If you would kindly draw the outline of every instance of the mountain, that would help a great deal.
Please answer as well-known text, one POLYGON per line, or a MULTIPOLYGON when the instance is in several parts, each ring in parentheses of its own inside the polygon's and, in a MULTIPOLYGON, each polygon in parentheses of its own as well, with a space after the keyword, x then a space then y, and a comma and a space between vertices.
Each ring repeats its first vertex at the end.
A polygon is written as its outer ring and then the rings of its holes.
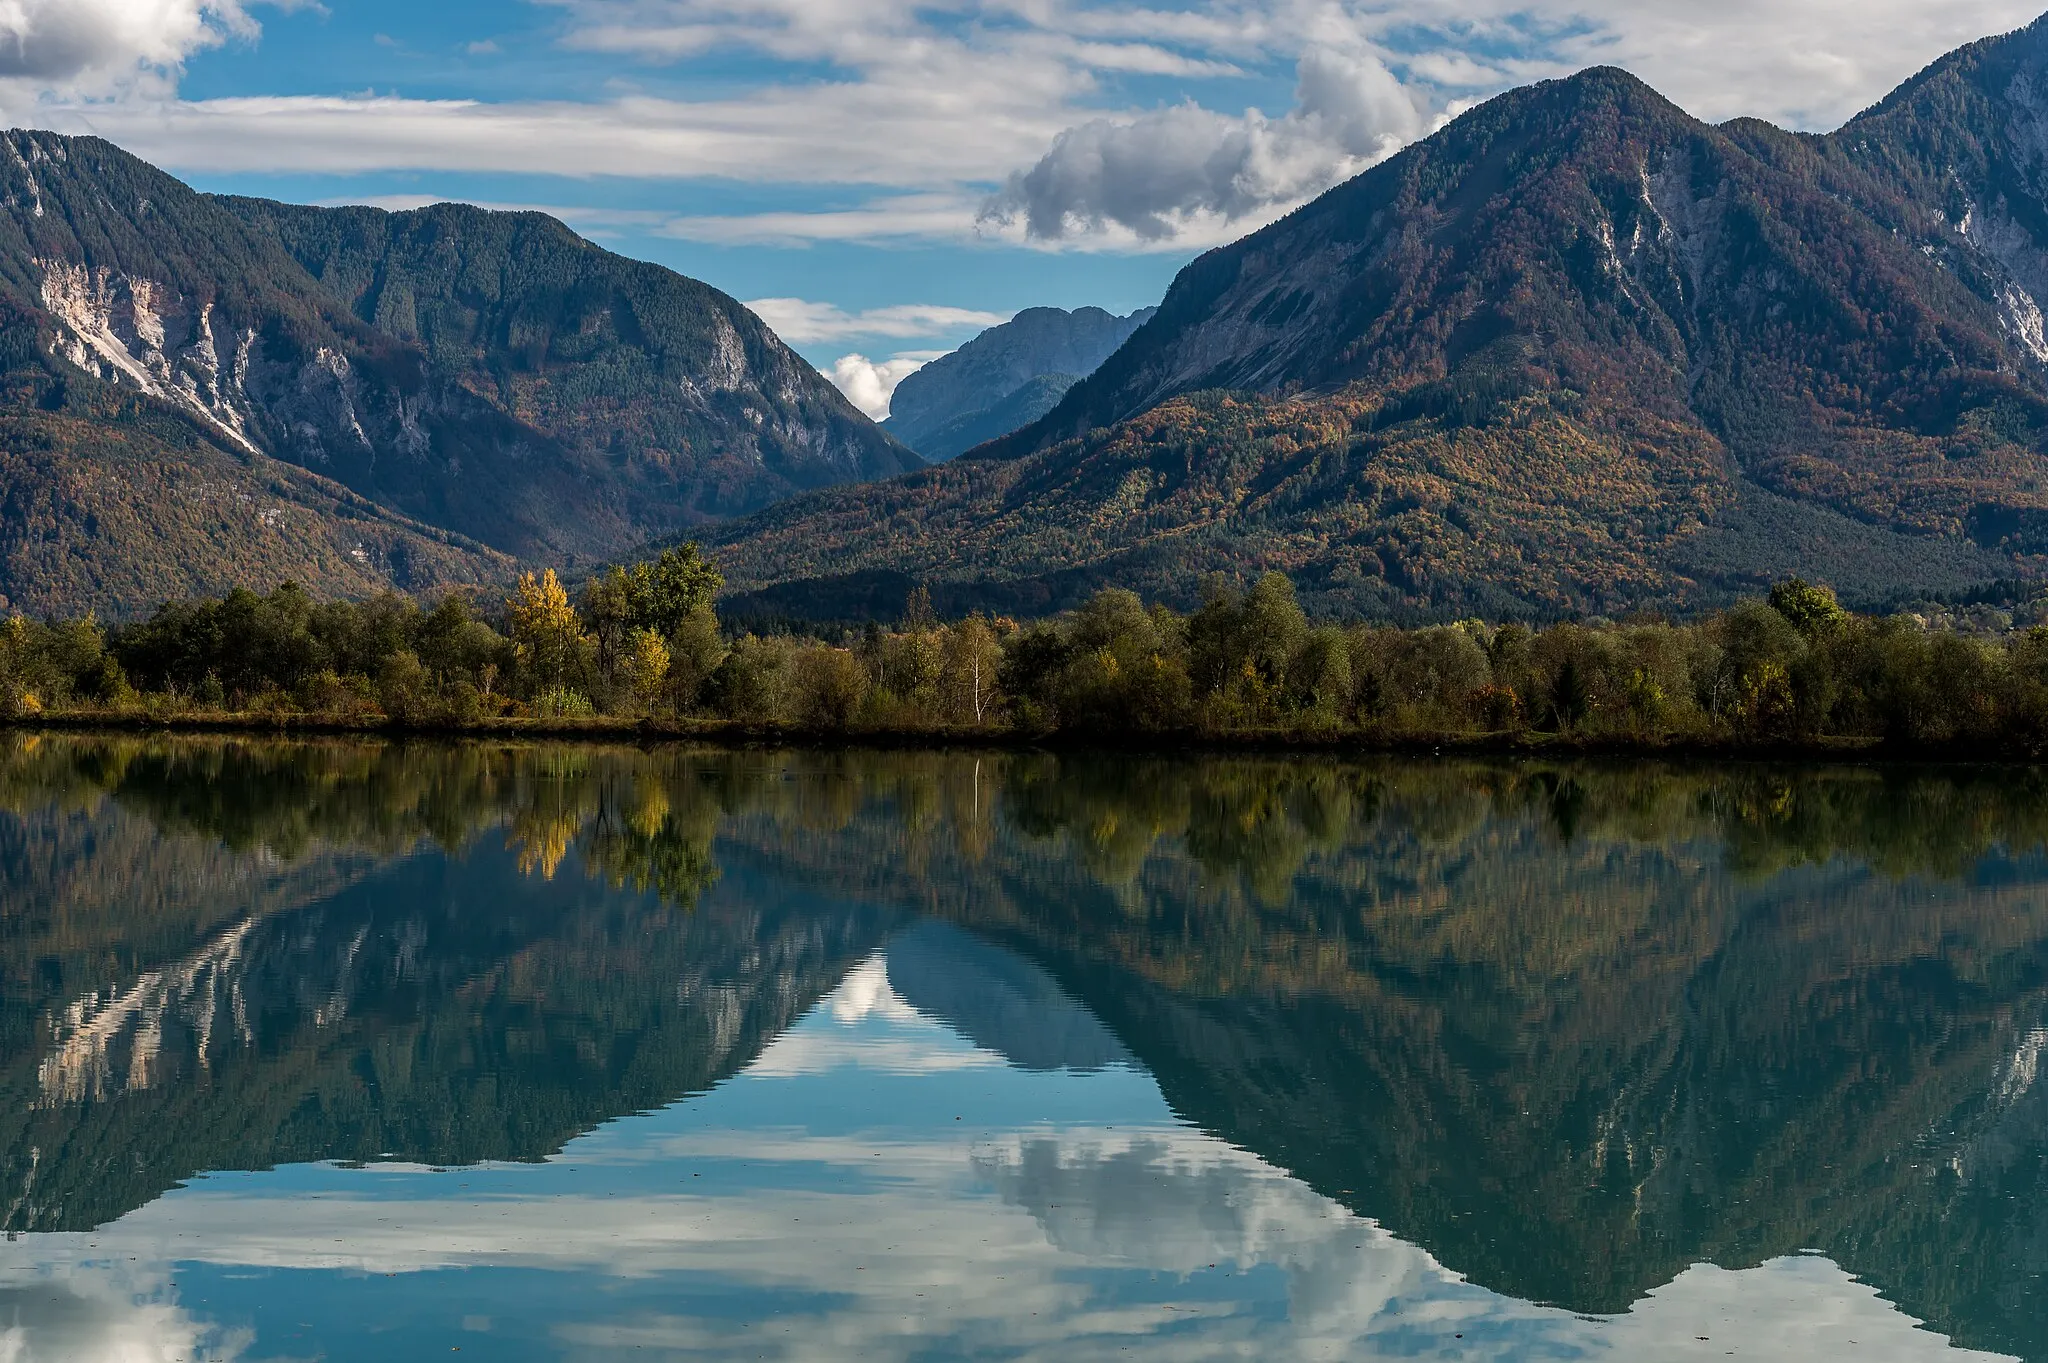
POLYGON ((658 267, 611 256, 547 217, 442 205, 407 213, 309 208, 203 195, 99 139, 17 131, 0 135, 0 417, 19 431, 0 467, 0 590, 16 608, 133 611, 172 595, 286 575, 335 593, 504 579, 516 562, 590 563, 713 517, 752 510, 798 490, 905 471, 921 461, 872 425, 734 299, 658 267))
POLYGON ((734 586, 831 604, 880 577, 929 581, 940 600, 1067 602, 1107 581, 1185 597, 1202 571, 1288 570, 1323 609, 1397 615, 1558 614, 1709 605, 1791 571, 1826 579, 1855 599, 2041 575, 2048 564, 2048 349, 2039 302, 2048 282, 2048 22, 1957 52, 1833 135, 1798 136, 1749 119, 1709 127, 1620 70, 1600 69, 1504 94, 1270 227, 1199 258, 1177 277, 1157 316, 1042 420, 953 465, 867 488, 814 493, 717 533, 734 586))
POLYGON ((1095 307, 1069 312, 1052 308, 1028 309, 903 379, 891 397, 891 416, 882 427, 936 463, 1034 423, 1052 409, 1076 382, 1092 373, 1155 313, 1151 308, 1121 318, 1095 307))

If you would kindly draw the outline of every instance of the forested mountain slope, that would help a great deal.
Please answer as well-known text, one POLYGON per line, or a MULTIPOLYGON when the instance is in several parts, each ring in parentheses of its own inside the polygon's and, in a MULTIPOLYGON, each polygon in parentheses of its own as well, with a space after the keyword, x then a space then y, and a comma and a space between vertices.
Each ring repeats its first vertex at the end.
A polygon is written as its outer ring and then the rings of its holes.
POLYGON ((721 534, 726 564, 741 589, 861 572, 928 577, 957 591, 1054 599, 1118 577, 1187 585, 1205 569, 1285 568, 1332 608, 1441 614, 1477 609, 1547 613, 1705 604, 1785 571, 1827 577, 1855 598, 2041 573, 2048 544, 2048 351, 2037 294, 2048 287, 2048 212, 2038 191, 2047 154, 2048 25, 1959 52, 1834 136, 1804 137, 1746 120, 1715 128, 1693 119, 1626 73, 1606 68, 1504 94, 1279 223, 1189 265, 1151 322, 1040 422, 943 471, 793 502, 721 534), (855 533, 886 519, 886 540, 855 533))
POLYGON ((16 131, 0 135, 0 358, 7 419, 24 429, 0 471, 0 594, 29 609, 141 610, 166 595, 289 574, 326 593, 504 578, 515 559, 590 563, 713 516, 751 510, 800 489, 900 472, 921 462, 864 418, 733 299, 662 269, 609 255, 546 217, 443 206, 399 215, 367 209, 321 210, 205 196, 101 140, 16 131), (262 488, 277 489, 310 520, 278 547, 262 488), (138 476, 169 506, 209 505, 204 516, 132 517, 138 476))

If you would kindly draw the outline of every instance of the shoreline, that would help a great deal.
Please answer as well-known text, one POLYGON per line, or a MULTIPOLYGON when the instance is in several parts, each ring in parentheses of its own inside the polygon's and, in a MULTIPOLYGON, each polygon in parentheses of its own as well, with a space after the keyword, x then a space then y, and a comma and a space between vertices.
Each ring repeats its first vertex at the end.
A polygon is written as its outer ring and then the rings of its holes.
POLYGON ((464 722, 416 722, 315 715, 220 712, 155 715, 144 712, 58 711, 0 721, 0 728, 17 732, 88 732, 275 737, 352 737, 388 740, 516 739, 654 744, 694 742, 733 747, 784 746, 853 750, 921 750, 966 749, 1146 755, 1254 755, 1536 757, 1669 760, 1908 762, 2023 767, 2042 765, 2034 758, 1970 745, 1918 746, 1862 739, 1758 740, 1556 734, 1521 731, 1474 734, 1377 734, 1369 732, 1210 732, 1195 730, 1108 735, 1082 732, 1035 733, 1008 728, 826 729, 712 719, 684 720, 490 718, 464 722))

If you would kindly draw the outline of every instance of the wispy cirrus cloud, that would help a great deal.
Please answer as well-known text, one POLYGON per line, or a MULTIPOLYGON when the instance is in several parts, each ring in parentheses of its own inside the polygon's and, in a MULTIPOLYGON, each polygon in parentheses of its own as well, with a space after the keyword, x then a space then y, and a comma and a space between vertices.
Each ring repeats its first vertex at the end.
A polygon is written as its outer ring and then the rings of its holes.
POLYGON ((1006 314, 932 304, 904 304, 851 312, 829 303, 790 298, 762 298, 745 305, 787 341, 806 343, 872 337, 922 337, 945 331, 977 332, 1010 320, 1006 314))
POLYGON ((983 235, 977 222, 983 200, 970 193, 883 194, 851 207, 811 211, 791 210, 724 215, 679 215, 663 219, 653 230, 665 237, 711 244, 803 246, 824 242, 885 243, 952 239, 965 242, 983 235))
POLYGON ((840 83, 719 100, 685 101, 638 95, 604 102, 492 102, 462 99, 427 100, 392 96, 269 96, 44 107, 44 126, 100 133, 146 157, 184 169, 231 173, 280 170, 351 175, 386 170, 470 172, 668 180, 719 178, 755 183, 950 186, 983 176, 992 145, 1028 157, 1059 125, 1035 102, 994 102, 972 124, 958 94, 936 89, 912 100, 867 85, 840 83))

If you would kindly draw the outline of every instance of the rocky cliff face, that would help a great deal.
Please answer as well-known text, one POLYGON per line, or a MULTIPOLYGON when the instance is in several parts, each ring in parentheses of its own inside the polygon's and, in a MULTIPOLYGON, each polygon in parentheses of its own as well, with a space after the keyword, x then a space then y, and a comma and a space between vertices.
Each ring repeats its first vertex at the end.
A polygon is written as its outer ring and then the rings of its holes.
POLYGON ((1048 412, 1075 382, 1093 372, 1154 314, 1151 308, 1120 318, 1096 307, 1070 311, 1048 308, 1029 309, 905 378, 892 396, 891 415, 883 427, 933 461, 941 461, 1027 425, 1048 412))
MULTIPOLYGON (((59 470, 12 460, 0 537, 40 544, 61 533, 69 552, 104 561, 119 580, 138 556, 187 563, 177 587, 224 587, 254 553, 233 521, 158 545, 97 535, 96 476, 76 463, 83 442, 161 463, 160 440, 141 431, 162 417, 182 418, 197 439, 181 482, 230 480, 292 485, 298 503, 363 501, 381 535, 440 537, 447 552, 399 552, 414 571, 381 582, 416 588, 504 575, 512 561, 588 564, 715 517, 753 510, 799 490, 905 471, 921 461, 874 426, 732 298, 660 268, 611 256, 538 214, 497 214, 446 205, 409 214, 314 209, 204 196, 102 141, 16 131, 0 137, 0 407, 40 429, 59 470)), ((0 595, 45 609, 134 610, 152 604, 125 588, 26 580, 0 562, 0 595)), ((292 572, 317 589, 358 592, 367 584, 302 562, 292 572)))
POLYGON ((851 408, 835 389, 733 298, 660 267, 603 252, 545 215, 495 213, 447 203, 399 215, 372 209, 325 210, 242 199, 222 199, 221 206, 283 247, 354 319, 423 357, 427 370, 548 437, 572 466, 627 493, 613 510, 642 538, 710 517, 744 513, 803 489, 892 475, 922 463, 851 408))

